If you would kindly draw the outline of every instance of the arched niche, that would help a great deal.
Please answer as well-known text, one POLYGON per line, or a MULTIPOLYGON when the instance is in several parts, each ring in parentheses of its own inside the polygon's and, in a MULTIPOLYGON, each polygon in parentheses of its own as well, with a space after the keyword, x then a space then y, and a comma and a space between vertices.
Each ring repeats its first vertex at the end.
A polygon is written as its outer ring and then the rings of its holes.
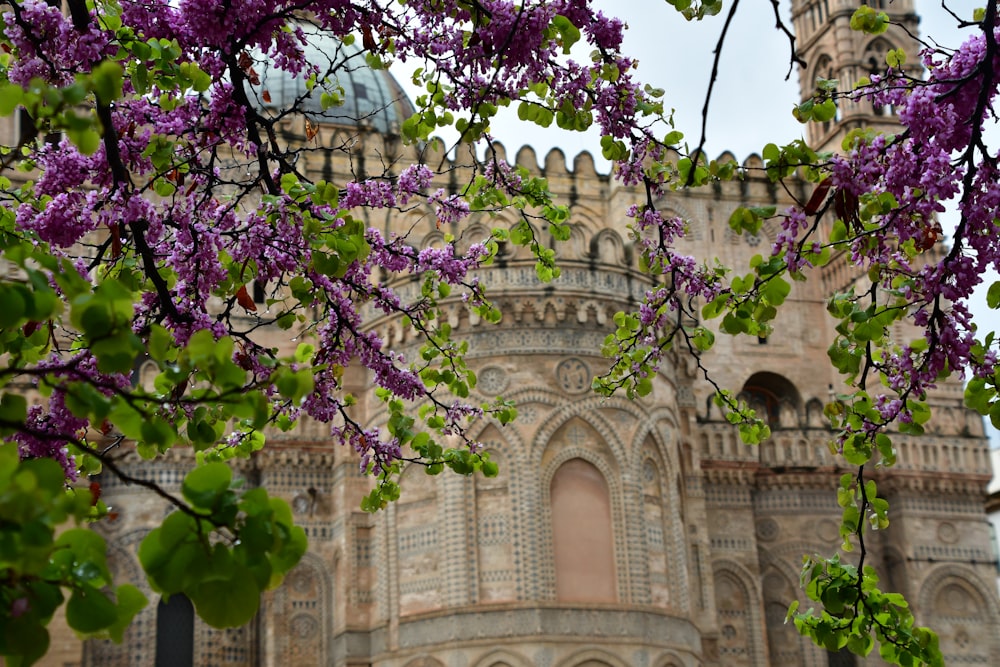
POLYGON ((757 414, 758 418, 765 420, 773 430, 777 428, 794 428, 799 426, 799 416, 802 404, 800 394, 794 385, 786 378, 775 373, 765 371, 755 373, 744 383, 740 396, 757 414))
POLYGON ((326 665, 328 658, 328 641, 332 624, 332 602, 334 597, 330 575, 324 561, 315 554, 307 553, 298 564, 286 576, 280 587, 274 591, 271 604, 267 605, 267 622, 274 632, 267 634, 274 638, 273 652, 282 664, 297 665, 304 667, 326 665))
POLYGON ((918 616, 921 623, 933 628, 939 634, 940 646, 946 664, 979 665, 994 665, 998 641, 996 630, 997 624, 996 604, 982 595, 983 583, 956 568, 946 568, 937 571, 927 579, 921 592, 918 616))
POLYGON ((484 244, 491 236, 491 230, 486 226, 478 222, 470 225, 461 232, 456 244, 456 252, 462 254, 466 253, 472 244, 484 244))
POLYGON ((794 625, 786 622, 789 605, 797 597, 795 588, 786 576, 773 567, 768 567, 764 574, 762 587, 765 621, 770 667, 799 667, 805 663, 801 637, 796 630, 794 625))
POLYGON ((863 69, 870 74, 880 74, 885 72, 888 67, 886 57, 889 52, 895 48, 888 40, 883 37, 877 37, 870 42, 865 48, 861 61, 863 69))
POLYGON ((720 632, 718 646, 720 662, 728 667, 749 667, 753 665, 762 664, 763 652, 757 644, 760 628, 759 617, 754 611, 759 603, 745 582, 746 578, 739 570, 738 566, 717 563, 713 573, 716 610, 720 632))
POLYGON ((557 667, 628 667, 621 659, 603 650, 590 648, 579 651, 559 662, 557 667))
POLYGON ((630 264, 630 258, 624 241, 616 231, 611 229, 603 229, 593 236, 590 242, 590 256, 603 264, 619 267, 624 267, 630 264))
POLYGON ((550 505, 551 509, 556 599, 567 602, 613 602, 617 600, 617 589, 609 488, 603 474, 590 462, 582 458, 572 458, 561 464, 553 475, 550 485, 550 505))
MULTIPOLYGON (((870 42, 865 49, 861 62, 862 68, 870 75, 884 75, 888 69, 887 54, 896 47, 883 37, 878 37, 870 42)), ((895 110, 892 106, 879 106, 873 105, 873 112, 877 115, 888 117, 894 116, 895 110)))
POLYGON ((422 656, 409 661, 403 667, 445 667, 443 663, 434 658, 426 656, 422 656))
POLYGON ((529 667, 530 662, 524 658, 509 651, 504 649, 498 649, 490 652, 474 663, 472 667, 529 667))

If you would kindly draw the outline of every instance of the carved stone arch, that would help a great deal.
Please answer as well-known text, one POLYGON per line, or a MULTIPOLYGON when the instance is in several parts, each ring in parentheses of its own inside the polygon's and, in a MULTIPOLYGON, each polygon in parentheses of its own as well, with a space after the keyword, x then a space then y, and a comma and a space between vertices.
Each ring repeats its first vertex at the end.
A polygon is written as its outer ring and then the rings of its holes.
POLYGON ((589 256, 599 263, 617 267, 625 267, 631 265, 633 257, 630 247, 614 229, 603 229, 594 234, 590 241, 589 256))
POLYGON ((935 629, 939 634, 941 650, 947 664, 991 665, 1000 650, 1000 637, 995 630, 1000 620, 996 596, 981 591, 994 591, 993 582, 985 582, 970 568, 954 565, 943 565, 936 568, 925 579, 919 593, 919 605, 916 610, 918 621, 935 629))
POLYGON ((590 245, 587 240, 588 230, 582 225, 577 222, 574 222, 569 224, 570 234, 569 239, 556 245, 557 258, 562 260, 573 261, 583 261, 588 257, 589 253, 590 245))
POLYGON ((588 299, 577 302, 575 307, 577 324, 586 324, 590 322, 600 325, 606 324, 609 320, 610 309, 607 303, 593 299, 588 299))
POLYGON ((629 459, 626 444, 621 440, 616 428, 598 410, 602 407, 610 407, 609 403, 603 402, 599 396, 561 405, 549 415, 545 424, 537 432, 531 444, 533 459, 544 453, 549 447, 552 437, 569 422, 577 418, 598 434, 611 453, 616 466, 626 466, 629 459))
POLYGON ((274 591, 267 606, 266 622, 274 630, 266 635, 273 638, 274 644, 272 648, 279 662, 283 664, 326 666, 329 654, 329 639, 333 631, 332 602, 335 596, 332 581, 327 563, 315 553, 306 552, 296 566, 286 576, 281 586, 274 591))
POLYGON ((445 667, 444 663, 432 657, 426 656, 421 656, 411 660, 404 665, 404 667, 445 667))
POLYGON ((654 667, 685 667, 686 663, 683 658, 673 653, 667 653, 657 659, 652 663, 654 667))
MULTIPOLYGON (((680 432, 673 409, 662 408, 647 413, 643 412, 633 415, 639 425, 631 443, 630 451, 641 453, 643 447, 649 445, 656 451, 663 464, 665 478, 668 478, 680 469, 680 462, 675 445, 679 439, 680 432), (669 437, 663 437, 664 429, 669 430, 669 437)), ((631 462, 637 472, 640 470, 642 455, 631 462)))
POLYGON ((543 457, 543 467, 541 473, 541 479, 544 487, 551 483, 553 477, 558 468, 571 459, 582 459, 591 464, 600 471, 605 478, 613 498, 621 494, 621 486, 620 479, 621 469, 606 450, 603 454, 597 449, 570 444, 557 446, 557 449, 547 461, 543 457))
POLYGON ((834 65, 833 60, 828 54, 820 53, 815 58, 814 64, 810 70, 810 77, 807 83, 809 85, 803 87, 804 91, 810 93, 815 89, 816 83, 819 78, 827 79, 836 78, 836 73, 833 68, 834 65))
POLYGON ((807 401, 805 408, 805 419, 807 428, 827 428, 827 421, 824 412, 824 403, 817 398, 813 397, 807 401))
POLYGON ((147 391, 154 391, 153 383, 160 371, 159 367, 156 361, 151 359, 145 359, 139 364, 134 376, 133 383, 147 391))
POLYGON ((517 654, 505 649, 495 649, 483 656, 473 663, 473 667, 532 667, 531 663, 526 659, 517 654))
POLYGON ((572 206, 572 217, 575 222, 590 234, 606 227, 605 218, 605 214, 601 211, 585 204, 586 203, 578 202, 572 206))
POLYGON ((895 49, 890 40, 883 35, 879 35, 873 39, 865 46, 861 60, 861 68, 868 74, 883 74, 887 68, 886 56, 888 52, 895 49))
POLYGON ((572 654, 558 663, 555 667, 629 667, 629 665, 617 657, 603 650, 595 648, 586 648, 572 654))
POLYGON ((761 603, 756 587, 751 582, 756 580, 746 569, 737 563, 720 559, 712 564, 716 612, 721 633, 719 640, 719 654, 721 663, 731 667, 744 667, 766 664, 764 650, 760 638, 764 625, 761 616, 761 603))
POLYGON ((459 242, 458 248, 463 252, 467 250, 470 244, 477 243, 483 243, 491 237, 491 227, 481 222, 477 221, 468 225, 461 233, 458 240, 459 242))
POLYGON ((762 566, 771 566, 777 569, 790 580, 794 581, 798 580, 802 554, 808 554, 823 553, 829 549, 829 545, 818 542, 813 542, 800 540, 791 542, 784 542, 765 548, 758 546, 758 559, 762 566))

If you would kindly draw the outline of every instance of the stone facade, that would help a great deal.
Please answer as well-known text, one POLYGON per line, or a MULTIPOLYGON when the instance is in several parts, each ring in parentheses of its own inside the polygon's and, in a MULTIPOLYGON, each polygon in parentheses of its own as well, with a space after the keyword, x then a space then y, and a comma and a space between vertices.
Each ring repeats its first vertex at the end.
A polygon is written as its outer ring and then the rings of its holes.
MULTIPOLYGON (((553 192, 572 206, 572 238, 557 248, 563 277, 551 284, 539 284, 528 252, 509 248, 478 276, 505 315, 498 327, 479 322, 458 301, 448 306, 455 337, 468 341, 482 399, 502 394, 516 402, 521 416, 507 428, 483 420, 475 432, 502 469, 496 479, 404 471, 402 498, 377 516, 362 513, 358 504, 372 482, 359 474, 354 453, 331 442, 322 425, 306 422, 291 433, 271 435, 268 447, 239 469, 246 481, 287 499, 310 538, 310 551, 279 588, 268 595, 250 627, 219 632, 194 621, 192 665, 227 667, 247 665, 358 667, 828 667, 858 664, 848 656, 828 654, 805 641, 783 620, 790 600, 803 598, 797 581, 803 554, 835 552, 840 514, 834 491, 844 462, 829 454, 823 410, 838 382, 825 354, 834 334, 823 296, 850 283, 853 270, 842 257, 815 280, 797 284, 767 339, 720 337, 704 362, 720 385, 740 390, 770 419, 774 436, 757 448, 746 447, 710 401, 711 391, 693 358, 673 352, 644 400, 602 399, 589 392, 590 379, 607 366, 598 351, 617 311, 630 309, 652 283, 639 269, 622 213, 638 194, 598 172, 587 153, 568 164, 559 150, 547 154, 540 168, 532 148, 522 148, 513 160, 546 177, 553 192)), ((962 386, 948 383, 934 396, 935 418, 925 437, 897 436, 899 464, 874 474, 891 504, 892 527, 869 536, 869 559, 888 586, 906 593, 920 622, 938 629, 948 664, 989 665, 1000 655, 1000 609, 995 586, 995 557, 982 503, 991 467, 981 419, 962 408, 962 386)), ((681 250, 738 268, 768 249, 778 230, 766 224, 759 235, 735 235, 726 222, 738 205, 785 205, 808 196, 807 185, 793 182, 787 191, 762 178, 759 157, 749 157, 744 179, 671 195, 659 205, 693 223, 681 250)), ((874 42, 845 30, 853 0, 795 0, 793 18, 815 72, 856 81, 869 53, 902 44, 913 54, 911 37, 894 29, 874 42)), ((361 126, 322 126, 317 141, 331 149, 306 153, 304 168, 324 178, 397 171, 416 158, 436 165, 444 155, 417 152, 361 126)), ((171 616, 146 587, 151 603, 128 632, 125 643, 60 644, 48 664, 153 665, 158 643, 174 641, 187 611, 171 616)), ((110 539, 115 573, 142 583, 135 552, 141 538, 167 509, 146 495, 107 476, 103 493, 120 517, 99 527, 110 539)), ((448 230, 466 244, 483 238, 504 216, 438 231, 427 212, 373 214, 370 225, 409 232, 414 246, 434 246, 448 230)), ((850 127, 892 120, 859 102, 809 137, 816 145, 833 146, 850 127)), ((126 456, 123 467, 175 491, 190 461, 183 451, 150 465, 126 456)), ((420 343, 399 322, 372 315, 371 322, 398 351, 412 357, 420 343)), ((388 417, 370 397, 368 377, 355 377, 359 420, 380 425, 388 417)), ((448 162, 452 185, 476 168, 470 155, 448 162)), ((915 27, 911 0, 895 0, 888 8, 915 27)), ((285 140, 304 141, 304 128, 289 125, 285 140)), ((275 331, 275 346, 290 344, 275 331)))

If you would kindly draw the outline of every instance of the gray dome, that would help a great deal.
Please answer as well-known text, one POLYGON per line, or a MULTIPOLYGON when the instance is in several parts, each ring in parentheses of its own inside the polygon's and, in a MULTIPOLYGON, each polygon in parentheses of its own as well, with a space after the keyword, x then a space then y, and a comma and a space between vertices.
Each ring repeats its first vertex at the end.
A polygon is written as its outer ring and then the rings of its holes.
POLYGON ((295 105, 314 122, 370 129, 383 134, 398 134, 403 121, 416 111, 399 84, 386 69, 373 69, 366 64, 365 53, 356 43, 348 45, 310 25, 301 26, 307 38, 303 49, 306 61, 319 68, 320 76, 327 75, 326 86, 317 85, 311 92, 306 87, 306 72, 296 76, 271 66, 269 60, 258 55, 261 86, 253 86, 252 93, 262 107, 277 110, 289 109, 295 105), (321 100, 324 92, 339 93, 344 104, 323 110, 321 100), (269 99, 265 100, 264 90, 269 99))

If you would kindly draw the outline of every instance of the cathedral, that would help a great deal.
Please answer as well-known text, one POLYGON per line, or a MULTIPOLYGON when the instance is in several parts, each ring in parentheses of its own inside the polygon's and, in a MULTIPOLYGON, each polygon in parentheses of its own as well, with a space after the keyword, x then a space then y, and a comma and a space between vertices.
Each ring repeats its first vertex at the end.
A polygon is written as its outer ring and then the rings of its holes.
MULTIPOLYGON (((673 353, 644 399, 601 398, 590 392, 591 379, 607 367, 599 351, 616 312, 633 308, 652 283, 639 269, 623 213, 639 194, 597 171, 589 153, 568 159, 557 149, 542 157, 526 146, 507 158, 545 177, 559 201, 571 205, 572 238, 555 246, 562 276, 551 284, 537 282, 533 258, 522 248, 503 248, 498 260, 477 275, 504 315, 498 326, 478 321, 458 302, 447 305, 454 338, 467 342, 481 400, 501 395, 517 403, 519 418, 504 428, 485 419, 473 431, 501 468, 496 478, 426 475, 421 467, 403 472, 401 499, 373 516, 358 507, 373 481, 359 474, 355 452, 332 442, 324 425, 305 421, 291 432, 270 434, 267 448, 237 466, 243 479, 287 500, 309 537, 309 551, 246 627, 220 632, 201 623, 181 596, 164 603, 145 585, 136 555, 137 544, 168 509, 148 493, 104 476, 104 497, 120 516, 98 526, 110 543, 109 560, 119 579, 140 583, 150 600, 120 644, 56 637, 45 665, 130 666, 520 667, 840 667, 881 662, 823 650, 801 638, 785 617, 790 601, 804 598, 798 582, 803 554, 834 554, 840 543, 836 486, 846 464, 826 448, 831 435, 822 412, 840 383, 826 356, 835 333, 823 297, 851 285, 853 266, 843 256, 794 289, 767 338, 719 336, 705 363, 720 385, 740 392, 770 424, 773 436, 758 447, 747 447, 711 401, 712 390, 690 357, 673 353)), ((963 408, 961 383, 946 383, 930 398, 935 413, 925 436, 895 435, 899 463, 873 473, 891 508, 891 527, 868 535, 868 555, 886 588, 905 593, 919 622, 938 631, 947 665, 995 665, 1000 651, 1000 608, 996 588, 996 558, 983 503, 991 469, 982 419, 963 408)), ((402 143, 397 131, 413 108, 388 72, 356 68, 341 79, 349 105, 317 121, 289 121, 285 139, 329 146, 303 155, 307 172, 335 182, 423 161, 446 164, 441 188, 472 173, 474 156, 423 152, 402 143)), ((899 23, 877 38, 850 31, 848 23, 857 0, 794 0, 792 17, 807 70, 799 73, 805 100, 817 76, 838 79, 844 89, 882 64, 889 49, 917 53, 914 0, 876 1, 899 23)), ((759 156, 744 159, 745 178, 668 196, 659 207, 692 223, 680 250, 738 268, 769 248, 778 230, 765 224, 758 235, 733 233, 726 222, 737 206, 786 206, 809 197, 805 182, 786 192, 764 177, 759 156)), ((404 230, 417 248, 441 244, 449 231, 463 244, 482 240, 504 217, 438 230, 429 215, 372 211, 368 225, 404 230)), ((813 146, 831 149, 855 126, 892 127, 892 112, 863 102, 843 103, 835 120, 807 128, 813 146)), ((182 450, 150 465, 128 454, 121 467, 176 491, 192 459, 182 450)), ((397 351, 413 359, 420 342, 400 322, 372 313, 370 322, 397 351)), ((353 379, 358 421, 382 425, 388 417, 361 375, 353 379)), ((299 80, 270 80, 273 105, 306 94, 299 80)), ((400 294, 419 293, 420 283, 398 285, 400 294)), ((291 346, 276 329, 274 346, 291 346)))

